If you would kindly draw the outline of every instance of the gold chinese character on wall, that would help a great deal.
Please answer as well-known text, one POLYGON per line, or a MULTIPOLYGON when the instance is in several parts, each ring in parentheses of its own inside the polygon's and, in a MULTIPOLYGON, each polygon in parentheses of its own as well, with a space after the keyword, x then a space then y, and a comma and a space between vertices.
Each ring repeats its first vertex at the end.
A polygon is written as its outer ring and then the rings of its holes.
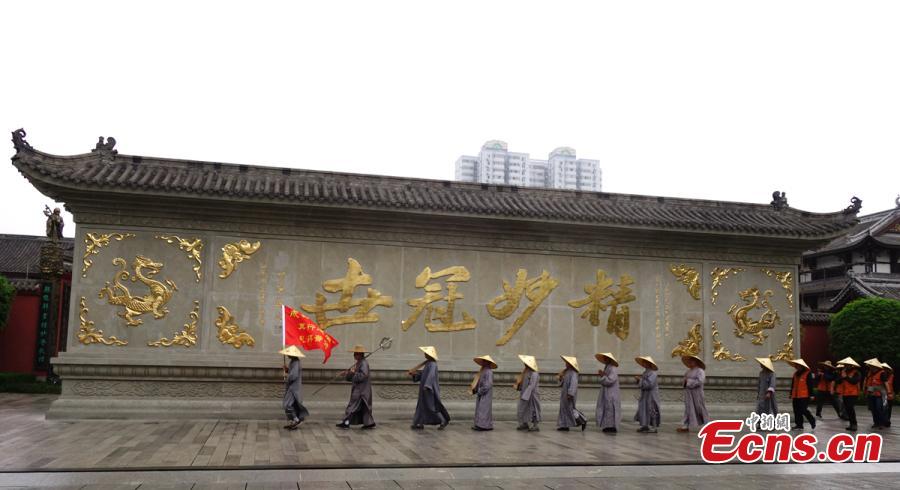
POLYGON ((462 321, 454 321, 456 301, 465 297, 457 291, 458 287, 456 283, 470 281, 470 272, 463 266, 452 266, 433 273, 429 267, 425 267, 415 280, 415 288, 424 289, 425 293, 424 297, 407 300, 407 304, 415 309, 406 320, 401 321, 402 330, 406 331, 415 323, 423 311, 425 312, 425 328, 431 332, 447 332, 474 329, 478 324, 467 312, 461 311, 462 321), (445 280, 447 282, 446 295, 442 285, 430 281, 447 276, 445 280), (439 301, 447 301, 446 306, 436 306, 432 304, 439 301))
POLYGON ((529 304, 525 309, 514 321, 501 338, 497 340, 496 345, 501 346, 506 344, 520 329, 540 305, 559 284, 558 280, 550 276, 547 271, 543 271, 540 276, 528 279, 526 269, 520 268, 517 273, 515 282, 512 286, 504 279, 502 284, 504 293, 490 301, 487 305, 488 312, 493 317, 499 320, 504 320, 513 314, 518 309, 523 295, 529 300, 529 304))
POLYGON ((393 300, 391 296, 385 296, 375 288, 368 288, 366 298, 353 298, 354 290, 360 286, 370 286, 373 282, 372 276, 363 272, 362 267, 358 261, 352 258, 348 258, 348 265, 345 277, 323 281, 322 288, 329 293, 340 293, 340 299, 334 303, 328 303, 324 294, 316 293, 315 304, 302 304, 301 308, 305 311, 314 314, 316 321, 321 328, 326 329, 335 325, 362 323, 373 323, 379 320, 378 314, 371 311, 377 306, 389 307, 393 306, 393 300), (352 314, 328 318, 326 313, 333 311, 346 313, 352 309, 356 309, 352 314))
POLYGON ((599 312, 610 308, 610 313, 607 323, 607 333, 613 333, 622 340, 626 339, 629 333, 630 325, 630 312, 629 307, 623 304, 637 300, 629 286, 634 285, 634 279, 628 274, 621 274, 617 290, 613 290, 613 279, 606 277, 606 272, 598 268, 596 275, 597 279, 595 284, 586 284, 584 290, 588 296, 582 299, 569 301, 569 306, 577 309, 589 305, 587 309, 581 314, 581 318, 588 319, 589 323, 596 327, 600 324, 599 312))

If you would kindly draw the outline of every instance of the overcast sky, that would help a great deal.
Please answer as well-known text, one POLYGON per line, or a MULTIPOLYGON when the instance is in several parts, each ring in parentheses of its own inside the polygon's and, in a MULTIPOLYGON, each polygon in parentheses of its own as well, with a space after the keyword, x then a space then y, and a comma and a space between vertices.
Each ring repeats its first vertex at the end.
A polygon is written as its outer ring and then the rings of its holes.
MULTIPOLYGON (((121 153, 452 180, 454 161, 462 154, 476 154, 487 139, 502 139, 512 150, 543 158, 557 146, 574 146, 579 156, 601 160, 604 191, 768 203, 773 190, 785 190, 792 207, 819 212, 842 210, 854 194, 863 199, 863 214, 894 207, 900 184, 900 1, 745 1, 509 2, 456 0, 451 2, 318 2, 310 4, 263 2, 147 2, 143 8, 124 2, 3 2, 0 6, 0 42, 5 52, 0 79, 0 128, 6 133, 23 126, 36 149, 63 155, 89 152, 100 135, 116 137, 121 153)), ((0 233, 43 234, 43 197, 7 161, 0 164, 0 199, 4 210, 0 233)))

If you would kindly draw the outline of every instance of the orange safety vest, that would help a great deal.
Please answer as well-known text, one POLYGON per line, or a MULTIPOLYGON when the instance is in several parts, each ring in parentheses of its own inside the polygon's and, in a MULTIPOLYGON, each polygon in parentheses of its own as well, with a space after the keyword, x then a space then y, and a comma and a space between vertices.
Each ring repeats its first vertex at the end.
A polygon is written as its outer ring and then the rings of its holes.
POLYGON ((894 376, 893 372, 889 372, 888 378, 886 382, 886 387, 888 395, 893 395, 894 393, 893 384, 894 386, 894 376))
POLYGON ((798 371, 794 374, 791 392, 791 398, 809 398, 810 395, 807 380, 809 373, 808 369, 803 371, 798 371))
MULTIPOLYGON (((840 392, 842 396, 852 396, 854 397, 859 395, 859 383, 853 383, 848 380, 842 380, 840 383, 840 392)), ((854 370, 850 371, 845 371, 845 377, 850 377, 858 372, 855 368, 854 370)))
POLYGON ((881 371, 880 369, 873 369, 867 374, 864 385, 866 389, 872 386, 877 386, 882 383, 877 379, 880 377, 881 371))
POLYGON ((826 378, 824 371, 819 377, 816 390, 821 393, 826 393, 831 390, 829 390, 829 386, 830 382, 826 378))

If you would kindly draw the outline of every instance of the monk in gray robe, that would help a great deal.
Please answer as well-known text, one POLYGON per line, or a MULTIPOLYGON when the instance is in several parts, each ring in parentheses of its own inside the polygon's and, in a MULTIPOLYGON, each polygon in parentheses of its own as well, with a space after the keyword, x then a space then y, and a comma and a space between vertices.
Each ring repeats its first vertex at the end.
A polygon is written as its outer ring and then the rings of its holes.
POLYGON ((635 357, 635 361, 644 368, 644 372, 639 376, 635 376, 640 390, 640 396, 636 413, 634 419, 640 425, 636 432, 647 433, 656 433, 661 421, 660 406, 660 402, 657 373, 658 367, 652 357, 648 356, 635 357))
POLYGON ((523 355, 519 355, 525 366, 515 387, 520 393, 517 406, 517 417, 518 423, 517 430, 539 431, 539 424, 541 420, 541 408, 539 398, 539 374, 536 360, 533 356, 523 355))
POLYGON ((372 406, 372 390, 369 376, 370 372, 368 363, 366 359, 366 349, 359 344, 349 351, 354 354, 355 364, 349 369, 344 372, 345 379, 352 383, 351 396, 345 411, 344 419, 336 426, 345 429, 349 429, 351 425, 363 425, 362 429, 373 429, 376 425, 373 415, 372 406))
POLYGON ((409 373, 415 381, 419 382, 419 392, 417 404, 411 428, 416 430, 423 429, 425 425, 439 425, 438 429, 442 430, 449 424, 450 418, 449 414, 441 402, 437 363, 438 359, 436 349, 431 346, 424 346, 419 348, 425 353, 426 361, 421 364, 421 372, 415 368, 411 369, 409 373))
POLYGON ((291 345, 278 352, 289 359, 289 364, 283 368, 286 374, 284 381, 285 391, 283 399, 283 408, 289 423, 283 427, 289 430, 295 430, 304 420, 309 414, 308 410, 302 405, 302 370, 300 358, 306 357, 298 347, 291 345))
POLYGON ((705 375, 705 363, 698 357, 694 355, 682 356, 682 361, 688 368, 683 380, 685 409, 681 427, 675 429, 679 432, 688 432, 689 428, 696 427, 700 427, 710 421, 710 418, 705 403, 704 391, 705 375))
POLYGON ((577 410, 576 405, 579 369, 576 356, 561 356, 565 364, 565 369, 558 376, 561 388, 560 395, 560 403, 557 424, 557 430, 564 431, 569 431, 569 428, 580 426, 583 432, 586 427, 586 420, 583 415, 577 410))
POLYGON ((763 358, 756 358, 756 360, 761 366, 758 381, 758 393, 756 409, 756 414, 768 414, 777 415, 778 412, 776 400, 776 376, 774 370, 774 366, 770 358, 767 357, 763 358))
POLYGON ((599 382, 601 386, 601 392, 596 405, 596 420, 598 425, 604 433, 616 433, 618 424, 621 419, 621 408, 619 382, 617 370, 618 363, 613 354, 608 353, 599 353, 594 356, 598 361, 605 364, 604 369, 599 371, 600 377, 599 382))
POLYGON ((493 429, 492 403, 493 379, 493 369, 496 369, 497 365, 489 355, 474 358, 474 362, 480 365, 481 369, 474 380, 471 392, 477 396, 476 403, 474 421, 472 429, 478 431, 489 431, 493 429))

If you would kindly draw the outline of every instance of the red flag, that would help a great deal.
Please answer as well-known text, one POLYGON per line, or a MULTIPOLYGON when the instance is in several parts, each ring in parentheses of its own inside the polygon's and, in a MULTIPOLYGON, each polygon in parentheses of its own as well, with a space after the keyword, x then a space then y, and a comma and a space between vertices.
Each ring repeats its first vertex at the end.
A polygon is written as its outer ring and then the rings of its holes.
POLYGON ((299 311, 283 305, 283 345, 296 345, 301 347, 305 350, 322 350, 325 354, 323 363, 327 362, 331 354, 331 350, 340 343, 335 338, 325 332, 312 320, 299 311))

